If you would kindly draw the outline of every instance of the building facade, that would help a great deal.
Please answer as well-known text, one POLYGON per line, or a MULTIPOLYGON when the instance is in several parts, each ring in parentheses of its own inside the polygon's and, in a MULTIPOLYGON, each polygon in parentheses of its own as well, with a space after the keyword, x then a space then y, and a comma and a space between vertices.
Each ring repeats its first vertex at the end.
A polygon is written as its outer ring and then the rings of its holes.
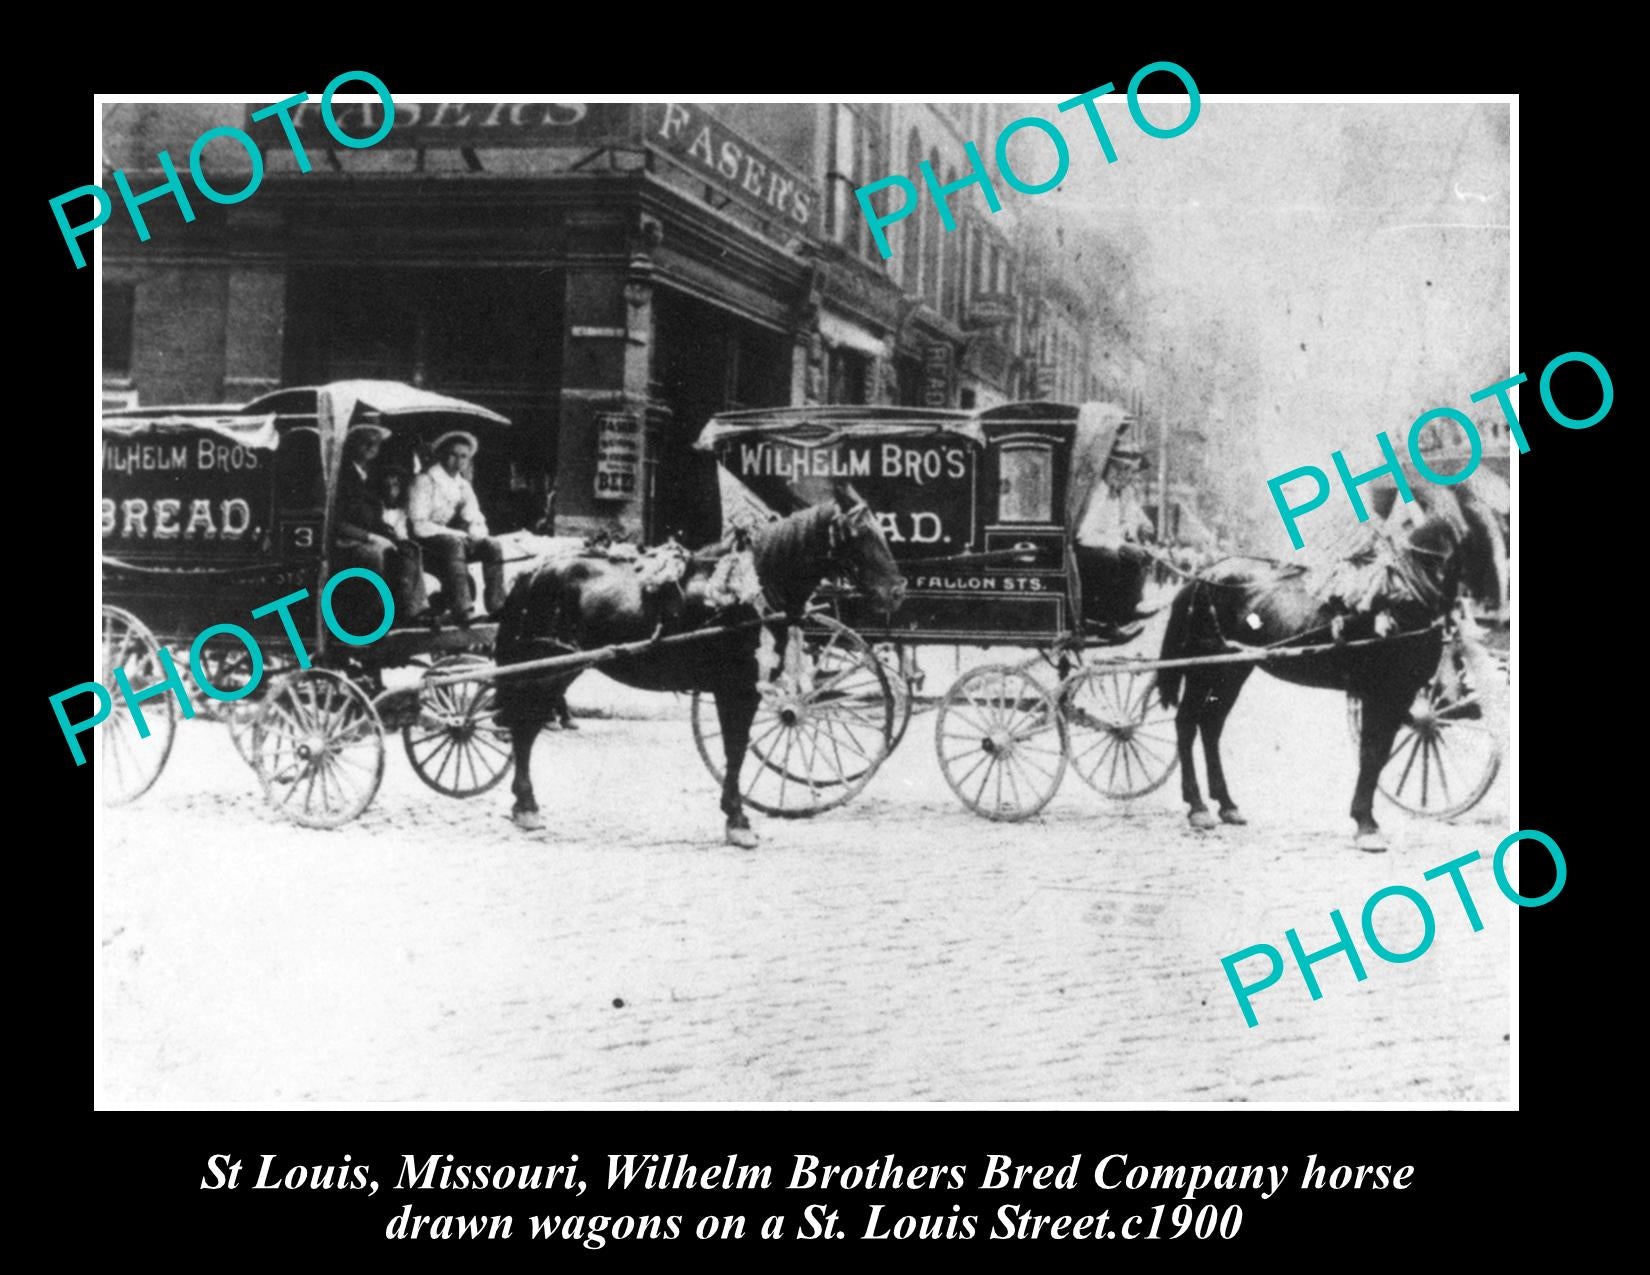
MULTIPOLYGON (((140 194, 165 183, 157 152, 181 158, 200 134, 219 125, 243 129, 262 147, 263 180, 245 200, 225 207, 190 193, 195 219, 186 225, 169 195, 143 205, 152 238, 140 243, 120 210, 104 229, 104 370, 106 402, 238 403, 277 387, 359 377, 400 380, 473 400, 509 416, 516 427, 476 456, 477 480, 499 526, 534 525, 552 505, 561 533, 617 528, 638 539, 707 542, 721 530, 715 465, 691 445, 710 416, 731 409, 818 402, 982 407, 1026 397, 1082 399, 1096 386, 1081 299, 1060 291, 1053 272, 1018 249, 1013 199, 992 215, 977 188, 951 197, 956 230, 945 231, 931 199, 890 229, 892 256, 881 258, 853 190, 896 171, 920 181, 919 164, 954 182, 969 139, 986 149, 1014 108, 985 104, 397 103, 393 129, 370 149, 344 148, 326 133, 312 101, 292 113, 302 160, 273 120, 251 122, 249 105, 116 104, 105 108, 105 158, 140 194)), ((247 151, 228 138, 206 148, 202 171, 219 191, 241 190, 251 178, 247 151)), ((383 120, 374 106, 339 107, 339 126, 359 138, 383 120)))

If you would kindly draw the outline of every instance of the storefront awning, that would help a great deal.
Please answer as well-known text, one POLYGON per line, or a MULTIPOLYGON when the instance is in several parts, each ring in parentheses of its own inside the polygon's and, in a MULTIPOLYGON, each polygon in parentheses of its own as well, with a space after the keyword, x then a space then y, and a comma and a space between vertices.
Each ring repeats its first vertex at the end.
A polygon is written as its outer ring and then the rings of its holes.
POLYGON ((822 310, 819 319, 819 331, 822 339, 832 346, 851 349, 872 357, 888 357, 889 352, 887 343, 866 329, 850 321, 822 310))

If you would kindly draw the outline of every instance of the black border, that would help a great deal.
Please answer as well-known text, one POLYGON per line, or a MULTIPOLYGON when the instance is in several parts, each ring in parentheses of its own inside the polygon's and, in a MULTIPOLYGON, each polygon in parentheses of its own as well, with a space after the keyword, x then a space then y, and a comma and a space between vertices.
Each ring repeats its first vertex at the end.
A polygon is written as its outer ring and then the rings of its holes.
MULTIPOLYGON (((1625 225, 1635 167, 1625 143, 1631 109, 1588 34, 1482 34, 1404 28, 1374 42, 1370 13, 1350 26, 1216 34, 1184 14, 1164 14, 1159 32, 1116 39, 1071 11, 1029 14, 1023 35, 951 10, 902 38, 875 11, 785 15, 795 31, 752 32, 760 18, 683 13, 714 39, 547 36, 548 43, 501 61, 514 19, 495 14, 485 35, 461 31, 350 40, 333 31, 298 52, 269 25, 257 42, 202 43, 191 60, 134 59, 115 47, 103 61, 53 67, 53 91, 33 98, 27 184, 35 212, 19 248, 46 277, 27 293, 25 411, 45 410, 46 430, 30 430, 22 510, 46 532, 18 565, 44 595, 13 617, 40 733, 20 751, 43 757, 44 785, 14 790, 22 911, 42 917, 35 959, 24 960, 24 1109, 44 1118, 28 1141, 30 1168, 49 1177, 19 1200, 46 1204, 54 1233, 131 1239, 138 1252, 238 1261, 246 1255, 452 1260, 443 1245, 382 1247, 381 1218, 354 1193, 204 1192, 197 1189, 209 1153, 335 1164, 345 1154, 390 1165, 408 1145, 422 1153, 557 1163, 576 1151, 587 1166, 611 1152, 687 1151, 704 1162, 735 1153, 779 1173, 796 1153, 842 1163, 969 1164, 970 1184, 989 1153, 1057 1164, 1127 1151, 1138 1162, 1416 1164, 1413 1187, 1404 1193, 1289 1195, 1252 1203, 1239 1241, 1250 1251, 1415 1258, 1452 1237, 1475 1256, 1544 1245, 1507 1206, 1518 1188, 1537 1182, 1548 1237, 1575 1236, 1580 1208, 1604 1183, 1573 1178, 1571 1131, 1610 1117, 1608 1082, 1576 1086, 1595 1041, 1591 961, 1569 961, 1583 910, 1603 933, 1598 901, 1615 714, 1634 698, 1633 671, 1608 653, 1632 642, 1630 582, 1637 540, 1621 522, 1630 371, 1616 295, 1627 281, 1625 225), (1522 913, 1522 1109, 1518 1113, 1188 1112, 93 1113, 87 1000, 90 790, 57 749, 33 746, 58 734, 44 699, 80 678, 84 578, 53 563, 78 558, 92 270, 73 271, 61 249, 45 199, 85 181, 92 91, 318 88, 345 67, 373 69, 397 90, 965 92, 982 84, 1078 93, 1160 58, 1186 65, 1205 92, 1519 92, 1523 416, 1533 449, 1521 467, 1522 824, 1544 829, 1566 849, 1570 882, 1552 905, 1522 913), (1533 384, 1550 357, 1579 348, 1613 371, 1619 401, 1603 424, 1582 434, 1559 429, 1543 418, 1533 384), (815 40, 837 45, 827 60, 809 54, 815 40), (748 39, 773 45, 766 55, 746 53, 748 39)), ((951 1192, 891 1196, 913 1212, 990 1212, 1009 1196, 951 1192)), ((740 1212, 739 1202, 629 1198, 623 1210, 740 1212)), ((1027 1200, 1046 1212, 1085 1212, 1112 1203, 1087 1190, 1027 1200)), ((459 1199, 449 1206, 509 1212, 515 1201, 459 1199)), ((795 1212, 812 1193, 784 1192, 772 1209, 795 1212)), ((877 1193, 842 1198, 845 1224, 877 1193)), ((542 1262, 532 1245, 489 1246, 542 1262)), ((679 1258, 695 1249, 648 1249, 648 1257, 679 1258)), ((541 1195, 514 1211, 555 1211, 541 1195)), ((561 1244, 556 1255, 615 1252, 561 1244)))

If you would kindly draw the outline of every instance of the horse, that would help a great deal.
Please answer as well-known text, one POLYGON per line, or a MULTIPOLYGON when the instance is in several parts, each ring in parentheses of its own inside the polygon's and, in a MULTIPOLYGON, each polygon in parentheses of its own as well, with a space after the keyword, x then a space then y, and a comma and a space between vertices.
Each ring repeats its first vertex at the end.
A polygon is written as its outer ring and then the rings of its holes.
MULTIPOLYGON (((759 703, 761 625, 730 626, 757 614, 755 606, 715 610, 710 587, 724 554, 718 545, 689 555, 679 584, 649 593, 634 564, 584 556, 543 562, 517 580, 502 610, 495 654, 500 667, 550 654, 669 636, 707 625, 724 627, 720 634, 621 657, 603 665, 603 671, 621 683, 643 690, 712 693, 722 731, 726 761, 721 801, 727 843, 750 850, 759 840, 743 810, 739 777, 759 703)), ((890 615, 902 603, 906 587, 876 516, 849 484, 839 481, 828 498, 753 531, 749 551, 768 613, 797 616, 826 575, 841 572, 890 615)), ((504 677, 497 682, 498 720, 511 731, 515 767, 513 821, 527 831, 544 827, 530 775, 531 748, 575 674, 504 677)), ((786 628, 776 623, 776 640, 782 657, 786 628)))
MULTIPOLYGON (((1494 513, 1464 489, 1416 481, 1412 489, 1417 507, 1406 533, 1383 528, 1375 545, 1385 554, 1385 574, 1363 575, 1364 595, 1350 608, 1319 569, 1284 568, 1265 559, 1227 559, 1212 565, 1181 588, 1172 601, 1161 656, 1172 660, 1249 649, 1385 638, 1382 642, 1264 663, 1267 673, 1294 684, 1349 693, 1363 699, 1358 777, 1350 810, 1360 850, 1385 851, 1388 843, 1372 813, 1377 781, 1417 694, 1434 676, 1443 650, 1443 625, 1462 591, 1488 592, 1504 558, 1494 513)), ((1219 826, 1202 799, 1193 758, 1193 741, 1201 732, 1210 792, 1224 824, 1247 823, 1229 791, 1220 760, 1221 731, 1254 664, 1231 663, 1162 671, 1157 685, 1165 708, 1176 708, 1176 732, 1184 798, 1192 827, 1205 831, 1219 826)), ((1371 494, 1378 513, 1385 514, 1398 493, 1386 487, 1371 494)))

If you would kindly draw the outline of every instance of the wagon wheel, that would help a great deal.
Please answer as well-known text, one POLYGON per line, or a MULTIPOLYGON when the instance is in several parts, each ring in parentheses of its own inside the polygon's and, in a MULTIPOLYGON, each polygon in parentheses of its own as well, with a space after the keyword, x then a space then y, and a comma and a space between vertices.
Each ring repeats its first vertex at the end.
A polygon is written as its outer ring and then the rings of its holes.
POLYGON ((285 676, 270 692, 256 718, 252 739, 254 762, 267 799, 282 815, 306 827, 334 828, 354 819, 368 807, 382 779, 385 753, 382 724, 369 698, 360 688, 336 672, 313 668, 285 676))
POLYGON ((907 666, 911 653, 909 649, 887 644, 880 644, 873 649, 882 666, 894 698, 894 723, 889 745, 890 752, 897 748, 908 728, 914 709, 915 693, 914 684, 920 681, 920 673, 913 677, 907 666))
MULTIPOLYGON (((1457 639, 1446 646, 1437 675, 1419 693, 1395 739, 1393 748, 1377 782, 1380 793, 1401 808, 1424 817, 1444 819, 1461 815, 1484 798, 1499 773, 1502 756, 1501 734, 1486 722, 1497 714, 1485 700, 1497 690, 1482 685, 1486 672, 1493 679, 1497 671, 1493 663, 1476 673, 1464 643, 1457 639)), ((1348 697, 1348 719, 1355 742, 1361 738, 1362 701, 1353 695, 1348 697)))
MULTIPOLYGON (((790 629, 783 667, 761 684, 762 699, 753 722, 742 781, 744 804, 773 816, 802 819, 843 804, 860 792, 889 753, 895 724, 895 695, 880 659, 852 629, 821 616, 810 622, 823 632, 790 629)), ((722 732, 712 696, 695 692, 691 705, 695 741, 704 763, 719 783, 724 779, 722 732)))
POLYGON ((1133 799, 1162 787, 1178 766, 1173 710, 1163 708, 1158 698, 1156 673, 1095 666, 1079 670, 1062 684, 1058 697, 1066 719, 1072 768, 1093 789, 1114 799, 1133 799))
MULTIPOLYGON (((408 758, 421 780, 440 793, 457 798, 470 798, 493 789, 511 770, 513 758, 509 731, 498 724, 495 688, 491 682, 478 681, 420 688, 417 720, 406 725, 401 733, 408 758)), ((474 654, 458 654, 435 663, 429 673, 438 674, 491 662, 474 654)))
MULTIPOLYGON (((248 765, 255 765, 253 734, 264 691, 291 662, 263 649, 264 664, 260 679, 261 685, 250 696, 232 701, 218 700, 201 692, 197 716, 225 723, 237 752, 248 765)), ((201 650, 200 659, 205 677, 216 689, 224 691, 238 690, 246 685, 252 673, 252 658, 244 644, 228 634, 220 634, 208 640, 201 650)))
POLYGON ((174 695, 161 695, 142 702, 142 713, 150 736, 140 737, 131 710, 113 682, 115 669, 124 668, 134 689, 156 684, 165 676, 159 657, 160 645, 148 628, 127 610, 105 604, 101 621, 102 645, 100 681, 110 693, 112 705, 108 719, 97 729, 99 794, 104 805, 117 806, 131 802, 151 788, 166 765, 175 735, 178 709, 174 695))
POLYGON ((983 817, 1003 821, 1021 821, 1038 813, 1055 794, 1065 771, 1068 755, 1066 722, 1055 699, 1027 670, 1003 665, 987 665, 967 673, 950 688, 940 706, 936 727, 936 743, 941 768, 949 785, 966 806, 983 817))

